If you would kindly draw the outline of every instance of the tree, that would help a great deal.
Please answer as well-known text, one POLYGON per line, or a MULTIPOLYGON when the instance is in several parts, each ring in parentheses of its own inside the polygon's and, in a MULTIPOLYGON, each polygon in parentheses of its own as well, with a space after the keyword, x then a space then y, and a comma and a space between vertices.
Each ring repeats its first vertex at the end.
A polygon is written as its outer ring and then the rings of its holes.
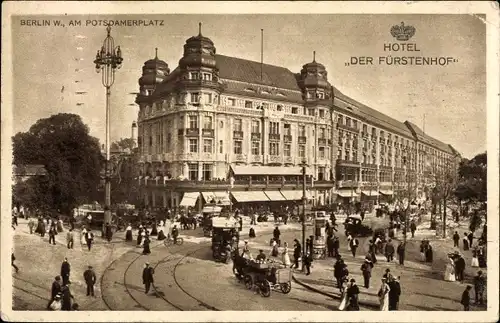
POLYGON ((131 153, 135 147, 135 141, 131 138, 121 138, 121 139, 111 144, 111 150, 119 150, 121 151, 126 150, 128 149, 131 153))
POLYGON ((47 175, 43 177, 34 177, 23 183, 16 184, 13 191, 15 198, 31 203, 35 207, 45 209, 55 209, 64 212, 69 212, 71 208, 85 201, 89 202, 97 199, 100 174, 103 158, 100 152, 98 139, 89 135, 89 129, 82 121, 80 116, 73 114, 61 113, 37 121, 27 132, 16 134, 13 138, 13 161, 16 165, 39 164, 44 165, 47 171, 47 175))

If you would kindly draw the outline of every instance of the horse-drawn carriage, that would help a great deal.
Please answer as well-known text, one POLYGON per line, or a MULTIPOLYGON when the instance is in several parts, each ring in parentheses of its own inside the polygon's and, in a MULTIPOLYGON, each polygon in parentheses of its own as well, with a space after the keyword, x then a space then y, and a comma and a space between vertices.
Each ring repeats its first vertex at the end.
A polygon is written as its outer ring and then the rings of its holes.
POLYGON ((245 258, 240 255, 236 254, 233 260, 233 271, 238 281, 243 282, 248 290, 257 289, 263 297, 269 297, 272 290, 281 290, 284 294, 288 294, 291 290, 291 284, 292 274, 291 269, 284 266, 282 264, 270 261, 263 261, 259 262, 245 258))
POLYGON ((206 205, 202 210, 202 225, 205 238, 206 237, 211 237, 212 235, 212 218, 217 217, 221 214, 222 210, 222 207, 215 205, 206 205))

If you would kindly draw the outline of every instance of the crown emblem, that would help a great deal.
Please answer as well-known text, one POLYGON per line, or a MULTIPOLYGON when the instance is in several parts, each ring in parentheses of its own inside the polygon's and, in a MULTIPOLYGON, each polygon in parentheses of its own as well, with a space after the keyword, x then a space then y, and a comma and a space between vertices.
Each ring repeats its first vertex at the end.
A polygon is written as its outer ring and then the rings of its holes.
POLYGON ((413 37, 416 31, 416 29, 412 26, 405 26, 403 21, 402 23, 401 21, 401 25, 395 25, 391 28, 390 32, 392 36, 396 38, 399 41, 407 41, 412 37, 413 37))

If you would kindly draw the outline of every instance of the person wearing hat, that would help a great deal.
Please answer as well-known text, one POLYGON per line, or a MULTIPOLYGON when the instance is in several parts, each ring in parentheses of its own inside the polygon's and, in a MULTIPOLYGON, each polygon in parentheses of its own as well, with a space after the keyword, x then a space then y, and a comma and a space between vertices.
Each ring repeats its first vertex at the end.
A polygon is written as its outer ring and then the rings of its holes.
POLYGON ((153 278, 154 273, 154 269, 151 267, 150 266, 149 262, 146 262, 145 264, 145 268, 143 269, 143 273, 142 277, 143 279, 143 283, 145 286, 145 294, 148 294, 151 286, 154 282, 154 276, 153 278))
POLYGON ((389 309, 389 296, 390 288, 388 284, 387 283, 387 278, 382 278, 381 281, 382 283, 380 288, 378 292, 378 296, 380 305, 380 311, 388 311, 389 309))
POLYGON ((262 261, 266 260, 266 256, 263 250, 261 250, 263 249, 259 250, 259 254, 256 257, 256 261, 262 261))
POLYGON ((394 311, 398 310, 398 306, 401 293, 401 288, 399 280, 400 280, 400 276, 397 277, 391 277, 393 278, 388 281, 389 289, 390 287, 389 296, 389 311, 394 311))
POLYGON ((355 279, 351 279, 349 285, 347 289, 347 297, 349 304, 347 307, 348 312, 349 311, 359 311, 359 307, 358 298, 360 292, 358 287, 356 284, 355 279))
POLYGON ((86 282, 87 290, 87 296, 95 296, 94 291, 94 286, 96 282, 97 281, 95 272, 93 271, 93 267, 89 265, 87 270, 83 274, 85 282, 86 282))
POLYGON ((72 282, 68 282, 67 285, 64 285, 61 290, 62 296, 62 306, 61 310, 66 311, 71 311, 72 301, 73 299, 74 301, 74 297, 70 291, 69 286, 71 283, 72 282))
POLYGON ((475 301, 476 305, 483 305, 484 301, 484 292, 486 285, 486 280, 481 270, 479 270, 474 278, 473 282, 474 282, 475 297, 475 301))
POLYGON ((62 309, 62 305, 61 294, 58 294, 54 296, 54 298, 49 302, 48 309, 48 310, 55 311, 59 311, 62 309))
POLYGON ((56 276, 55 279, 52 284, 51 291, 51 296, 47 307, 50 311, 50 307, 56 296, 61 293, 61 289, 62 287, 61 282, 61 278, 60 276, 56 276))
POLYGON ((69 281, 71 267, 66 257, 64 260, 61 265, 60 276, 61 274, 62 280, 62 285, 67 285, 69 281))
POLYGON ((365 259, 364 263, 361 266, 361 271, 363 276, 364 282, 364 286, 365 288, 369 288, 370 281, 372 268, 373 268, 373 265, 369 259, 365 259))

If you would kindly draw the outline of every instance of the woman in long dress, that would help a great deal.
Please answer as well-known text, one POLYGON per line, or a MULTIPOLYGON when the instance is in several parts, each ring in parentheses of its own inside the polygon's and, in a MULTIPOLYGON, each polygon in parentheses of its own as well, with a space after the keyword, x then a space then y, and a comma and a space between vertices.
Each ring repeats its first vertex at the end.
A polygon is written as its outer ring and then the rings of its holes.
POLYGON ((478 255, 478 248, 476 247, 472 250, 472 254, 471 267, 476 268, 480 267, 479 266, 478 255))
POLYGON ((347 239, 348 250, 351 251, 351 245, 350 243, 353 238, 351 234, 349 232, 347 239))
POLYGON ((274 241, 273 239, 271 254, 272 257, 277 257, 279 256, 279 252, 278 245, 275 239, 274 241))
POLYGON ((166 239, 166 236, 164 232, 164 222, 162 221, 161 220, 159 224, 158 231, 157 240, 162 240, 166 239))
POLYGON ((129 223, 126 229, 126 241, 133 241, 132 231, 132 227, 130 223, 129 223))
POLYGON ((87 230, 84 226, 81 232, 81 243, 85 245, 86 243, 86 236, 87 230))
POLYGON ((444 277, 444 280, 447 281, 453 282, 456 280, 455 273, 455 265, 454 260, 450 257, 449 256, 449 261, 447 265, 446 266, 444 277))
POLYGON ((378 294, 380 305, 380 311, 388 311, 389 309, 389 294, 390 288, 388 284, 387 285, 387 280, 386 278, 382 278, 382 284, 379 290, 378 294))
POLYGON ((291 266, 291 261, 288 252, 288 246, 287 242, 284 242, 284 245, 282 253, 282 261, 283 263, 287 268, 291 266))
POLYGON ((348 288, 344 287, 344 283, 342 283, 341 292, 341 301, 339 305, 338 310, 342 311, 345 310, 346 306, 347 306, 348 298, 347 292, 348 288))

